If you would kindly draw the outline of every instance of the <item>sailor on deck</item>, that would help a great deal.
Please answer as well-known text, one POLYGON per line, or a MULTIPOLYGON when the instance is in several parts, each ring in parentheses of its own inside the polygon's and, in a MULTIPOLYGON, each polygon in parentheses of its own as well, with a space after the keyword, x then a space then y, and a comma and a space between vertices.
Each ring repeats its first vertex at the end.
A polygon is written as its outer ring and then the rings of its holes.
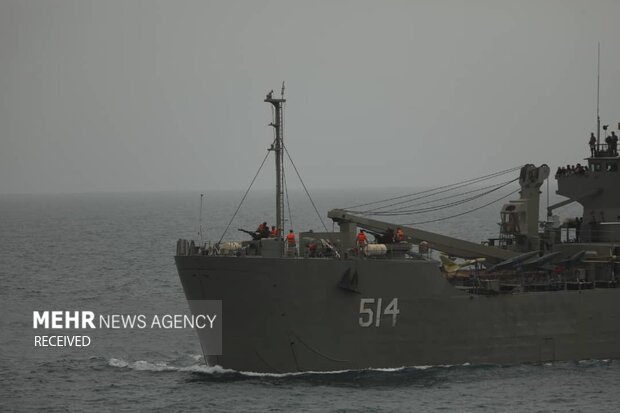
POLYGON ((589 144, 591 152, 591 156, 594 157, 596 156, 596 138, 593 133, 592 132, 589 140, 589 144))
POLYGON ((366 235, 363 230, 360 229, 360 232, 357 233, 357 239, 355 240, 357 245, 357 254, 361 256, 363 251, 365 246, 368 245, 368 240, 366 239, 366 235))
POLYGON ((367 244, 367 239, 365 233, 361 229, 357 235, 357 245, 360 252, 360 253, 367 244))
POLYGON ((262 222, 264 223, 260 224, 255 232, 259 235, 259 238, 269 238, 270 232, 269 233, 269 228, 267 224, 267 222, 262 222))
POLYGON ((295 238, 294 231, 291 229, 287 235, 287 243, 289 247, 290 248, 294 248, 296 244, 295 238))
POLYGON ((610 139, 611 149, 610 147, 611 156, 617 156, 618 154, 617 150, 618 138, 618 137, 613 130, 611 133, 610 139))

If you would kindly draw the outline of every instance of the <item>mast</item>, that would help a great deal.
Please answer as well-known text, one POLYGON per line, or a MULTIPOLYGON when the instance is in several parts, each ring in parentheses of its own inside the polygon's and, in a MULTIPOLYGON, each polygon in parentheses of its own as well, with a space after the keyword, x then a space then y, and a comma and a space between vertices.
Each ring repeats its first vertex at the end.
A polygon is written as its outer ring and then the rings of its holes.
POLYGON ((283 170, 284 163, 283 131, 283 105, 286 100, 284 97, 284 83, 282 83, 281 98, 273 98, 273 90, 268 93, 264 101, 272 104, 275 112, 274 120, 270 125, 275 129, 275 139, 270 149, 275 152, 276 182, 276 226, 279 237, 283 237, 284 231, 284 190, 283 179, 284 175, 283 170))
POLYGON ((600 84, 600 41, 598 44, 597 67, 597 148, 600 148, 600 128, 601 128, 599 112, 600 84))

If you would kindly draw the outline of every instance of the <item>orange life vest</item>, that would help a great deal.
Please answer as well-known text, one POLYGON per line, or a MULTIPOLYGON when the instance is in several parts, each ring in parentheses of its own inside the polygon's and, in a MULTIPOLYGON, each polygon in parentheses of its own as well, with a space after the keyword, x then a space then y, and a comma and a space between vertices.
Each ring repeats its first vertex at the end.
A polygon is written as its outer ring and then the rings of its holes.
POLYGON ((358 244, 362 245, 366 243, 366 238, 365 233, 361 232, 357 234, 357 240, 358 244))
POLYGON ((295 237, 294 233, 290 232, 289 232, 287 236, 287 240, 289 245, 294 245, 295 243, 295 237))
POLYGON ((276 230, 275 228, 271 230, 270 235, 273 237, 277 237, 278 233, 277 228, 276 230))

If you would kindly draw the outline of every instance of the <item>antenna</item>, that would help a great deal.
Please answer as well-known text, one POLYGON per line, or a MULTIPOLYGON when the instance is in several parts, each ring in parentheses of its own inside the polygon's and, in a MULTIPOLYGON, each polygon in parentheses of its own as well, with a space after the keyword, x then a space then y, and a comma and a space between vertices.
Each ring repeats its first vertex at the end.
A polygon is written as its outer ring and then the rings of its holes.
POLYGON ((599 110, 600 92, 600 42, 598 42, 597 68, 597 147, 599 147, 600 143, 600 127, 601 129, 600 120, 599 110))
POLYGON ((547 209, 547 216, 550 216, 550 212, 549 208, 550 204, 550 194, 549 183, 550 179, 546 179, 546 187, 547 209))
POLYGON ((200 203, 199 222, 199 230, 200 244, 202 247, 203 243, 203 239, 202 222, 203 200, 204 194, 201 193, 200 196, 200 203))

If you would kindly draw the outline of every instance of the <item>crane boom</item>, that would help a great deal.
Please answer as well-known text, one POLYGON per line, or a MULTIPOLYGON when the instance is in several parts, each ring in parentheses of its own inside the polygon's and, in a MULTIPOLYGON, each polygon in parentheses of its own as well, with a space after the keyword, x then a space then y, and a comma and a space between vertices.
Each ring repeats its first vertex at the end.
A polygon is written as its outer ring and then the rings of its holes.
POLYGON ((500 262, 518 256, 520 252, 512 251, 484 245, 416 228, 400 226, 395 224, 364 217, 352 214, 342 209, 333 209, 328 212, 328 217, 338 223, 342 232, 348 232, 350 236, 345 238, 350 238, 351 246, 355 235, 355 230, 351 224, 371 231, 384 233, 389 230, 394 230, 398 227, 401 227, 406 236, 415 243, 426 241, 435 249, 439 250, 449 255, 464 258, 479 258, 483 257, 492 262, 500 262))

